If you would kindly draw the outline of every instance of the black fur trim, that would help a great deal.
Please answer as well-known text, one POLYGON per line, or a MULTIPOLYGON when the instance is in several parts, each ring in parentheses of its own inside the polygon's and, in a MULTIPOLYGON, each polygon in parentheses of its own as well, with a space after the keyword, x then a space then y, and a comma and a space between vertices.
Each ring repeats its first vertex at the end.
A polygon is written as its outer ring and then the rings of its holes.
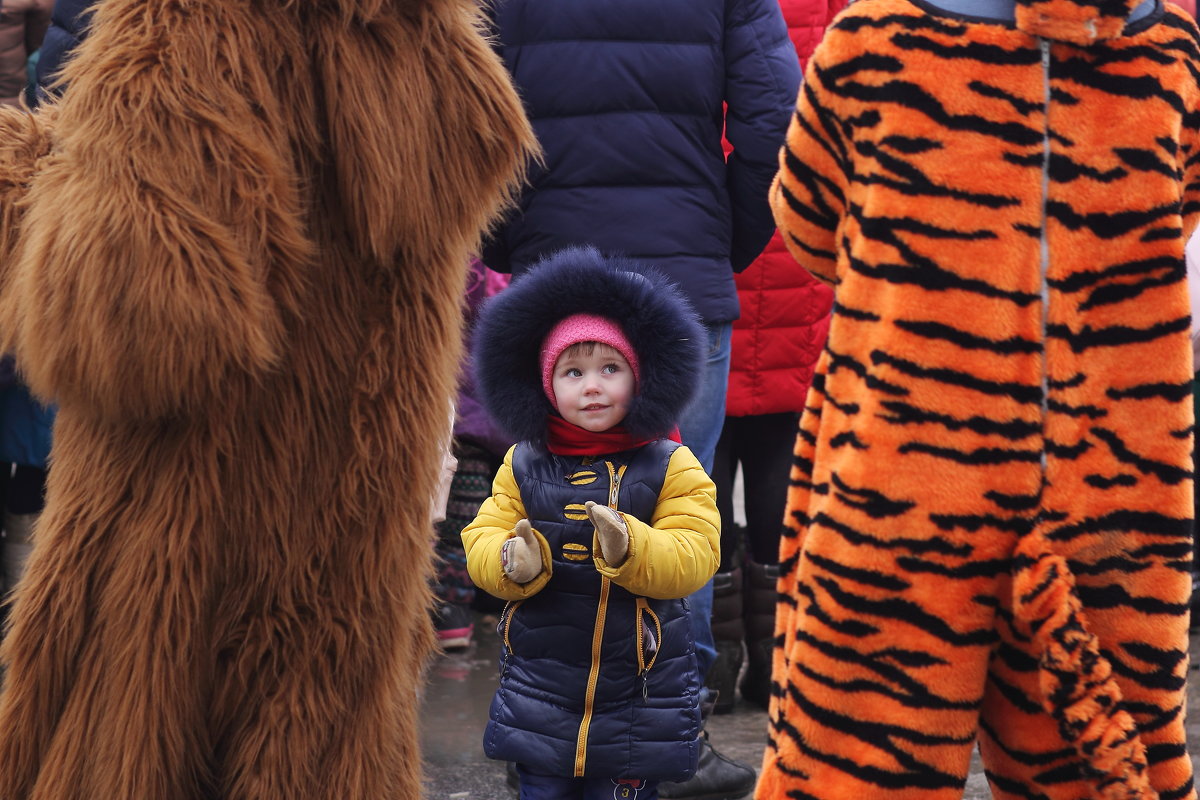
POLYGON ((592 313, 615 320, 623 330, 639 359, 639 388, 623 426, 638 437, 669 435, 698 387, 704 362, 705 329, 683 295, 666 277, 631 260, 604 256, 592 247, 564 249, 541 260, 483 305, 475 330, 472 348, 478 398, 498 425, 515 440, 545 443, 547 416, 553 410, 543 391, 539 355, 542 341, 559 320, 577 313, 592 313))

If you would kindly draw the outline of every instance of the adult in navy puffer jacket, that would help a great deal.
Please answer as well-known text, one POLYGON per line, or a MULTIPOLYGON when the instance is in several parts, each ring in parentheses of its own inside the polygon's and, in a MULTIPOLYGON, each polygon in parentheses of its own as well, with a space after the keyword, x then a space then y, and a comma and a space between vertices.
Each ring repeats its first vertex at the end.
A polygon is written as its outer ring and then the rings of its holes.
MULTIPOLYGON (((724 425, 711 472, 718 489, 718 505, 724 521, 721 571, 714 578, 713 634, 717 641, 718 660, 707 676, 708 686, 719 691, 716 713, 733 710, 744 639, 749 665, 741 680, 742 696, 765 709, 769 702, 779 544, 797 424, 829 327, 834 292, 804 270, 800 270, 777 232, 757 260, 736 278, 742 316, 733 324, 730 372, 724 425), (733 525, 733 484, 739 466, 742 471, 746 528, 733 525)), ((778 0, 802 69, 836 14, 846 5, 846 0, 778 0)))
MULTIPOLYGON (((682 439, 709 471, 725 416, 731 325, 740 312, 733 274, 751 264, 775 230, 766 199, 800 82, 798 63, 776 0, 494 0, 493 16, 499 52, 511 72, 544 153, 515 209, 484 249, 483 260, 495 270, 520 274, 544 255, 570 245, 591 244, 608 254, 622 254, 663 273, 679 286, 706 326, 707 360, 698 397, 678 421, 682 439), (722 147, 723 127, 733 149, 727 160, 722 147)), ((700 670, 707 671, 716 654, 709 625, 712 603, 711 582, 691 597, 700 670)))
POLYGON ((739 316, 733 274, 750 265, 775 231, 766 198, 799 83, 798 63, 776 0, 576 0, 568 5, 552 0, 498 0, 493 11, 501 54, 514 77, 545 155, 544 164, 534 167, 518 210, 496 234, 484 253, 484 262, 497 271, 521 273, 543 255, 571 244, 592 243, 604 251, 622 253, 661 271, 674 280, 706 323, 730 322, 739 316), (727 161, 721 146, 726 105, 731 153, 727 161))
POLYGON ((55 0, 50 25, 43 40, 37 65, 37 84, 42 92, 56 91, 61 88, 53 86, 54 81, 66 60, 85 34, 96 0, 55 0))

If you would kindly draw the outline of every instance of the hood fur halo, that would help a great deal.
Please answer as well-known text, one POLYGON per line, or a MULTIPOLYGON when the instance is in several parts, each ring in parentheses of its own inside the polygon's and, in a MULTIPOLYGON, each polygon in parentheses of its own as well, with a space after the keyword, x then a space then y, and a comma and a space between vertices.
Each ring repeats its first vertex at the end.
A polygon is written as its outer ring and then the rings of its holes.
POLYGON ((641 437, 668 435, 697 390, 704 361, 705 329, 683 295, 666 277, 625 258, 604 256, 593 247, 564 248, 539 261, 483 306, 473 336, 473 359, 479 400, 497 424, 516 441, 546 442, 547 416, 553 410, 543 390, 539 354, 543 339, 560 320, 577 313, 588 313, 610 318, 619 324, 640 360, 639 388, 623 426, 633 434, 641 437))

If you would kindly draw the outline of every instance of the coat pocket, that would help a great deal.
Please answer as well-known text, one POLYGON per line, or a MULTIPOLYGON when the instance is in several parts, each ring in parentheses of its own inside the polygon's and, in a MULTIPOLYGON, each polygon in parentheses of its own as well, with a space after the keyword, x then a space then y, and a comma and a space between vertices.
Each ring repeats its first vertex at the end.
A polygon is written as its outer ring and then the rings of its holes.
POLYGON ((656 661, 662 636, 661 622, 645 597, 638 597, 636 603, 636 642, 638 673, 641 678, 643 700, 648 698, 648 676, 656 661))
POLYGON ((502 679, 507 669, 509 657, 514 654, 510 635, 513 619, 517 610, 524 601, 508 601, 501 613, 497 631, 503 643, 503 650, 500 676, 502 679))

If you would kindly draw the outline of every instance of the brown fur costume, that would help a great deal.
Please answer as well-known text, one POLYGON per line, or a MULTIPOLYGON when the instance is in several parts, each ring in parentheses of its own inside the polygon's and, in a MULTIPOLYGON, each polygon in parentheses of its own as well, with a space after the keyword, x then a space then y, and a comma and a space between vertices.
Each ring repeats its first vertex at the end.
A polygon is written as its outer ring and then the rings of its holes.
POLYGON ((36 116, 6 111, 0 120, 0 322, 33 390, 60 403, 46 508, 3 652, 8 671, 0 708, 0 796, 6 800, 252 798, 417 798, 420 792, 415 695, 431 640, 426 608, 431 536, 428 515, 460 344, 459 309, 467 256, 535 145, 508 77, 478 33, 475 3, 466 0, 102 0, 89 36, 65 74, 70 87, 62 104, 36 116))

